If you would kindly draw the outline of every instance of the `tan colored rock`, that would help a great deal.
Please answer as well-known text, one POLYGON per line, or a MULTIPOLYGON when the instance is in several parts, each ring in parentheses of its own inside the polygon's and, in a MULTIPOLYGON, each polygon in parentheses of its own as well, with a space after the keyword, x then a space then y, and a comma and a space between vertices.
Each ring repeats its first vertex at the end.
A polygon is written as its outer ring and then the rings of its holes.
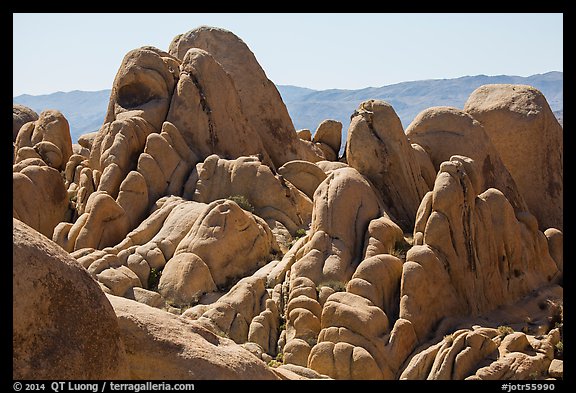
POLYGON ((340 150, 342 131, 342 123, 338 121, 329 119, 321 122, 314 134, 313 142, 318 143, 323 143, 329 146, 337 156, 340 150))
POLYGON ((83 134, 78 137, 78 145, 82 146, 83 147, 89 151, 92 149, 92 145, 95 138, 98 133, 98 131, 94 131, 89 133, 83 134))
POLYGON ((190 48, 197 48, 202 49, 211 54, 214 58, 231 77, 237 89, 243 112, 248 120, 251 129, 256 130, 260 135, 265 149, 271 158, 276 168, 282 166, 285 162, 298 159, 314 162, 324 159, 322 152, 311 143, 299 139, 297 135, 287 110, 275 85, 267 78, 265 73, 258 63, 254 55, 243 41, 231 32, 220 28, 202 26, 175 37, 170 44, 169 53, 182 60, 190 48))
POLYGON ((74 143, 72 145, 72 154, 74 154, 81 155, 87 159, 88 159, 90 154, 90 150, 78 144, 74 143))
POLYGON ((64 170, 67 162, 72 153, 72 144, 68 122, 62 113, 56 110, 45 110, 40 115, 36 121, 27 123, 22 127, 15 140, 15 152, 16 156, 15 163, 29 157, 26 153, 20 152, 20 149, 28 147, 34 149, 38 155, 43 160, 50 166, 59 170, 64 170))
POLYGON ((478 331, 463 329, 446 336, 442 341, 416 353, 402 373, 399 379, 421 380, 425 379, 432 380, 461 380, 475 373, 482 363, 488 358, 497 354, 498 345, 489 337, 478 331))
POLYGON ((344 327, 355 333, 370 337, 379 337, 384 335, 389 329, 389 322, 388 318, 381 308, 377 307, 370 301, 361 296, 346 292, 337 292, 330 296, 327 301, 322 310, 322 327, 344 327))
POLYGON ((288 182, 273 173, 270 169, 255 157, 243 157, 233 160, 222 159, 215 155, 211 155, 201 164, 197 165, 195 188, 190 187, 190 191, 185 193, 184 197, 200 202, 208 203, 218 199, 237 196, 244 197, 253 207, 256 215, 266 220, 275 220, 280 222, 293 234, 300 228, 307 227, 311 220, 312 202, 308 197, 288 182))
POLYGON ((382 254, 393 254, 398 245, 404 242, 403 232, 400 227, 387 216, 384 216, 371 221, 366 232, 364 243, 364 249, 363 254, 365 259, 382 254))
POLYGON ((155 308, 166 309, 166 300, 157 292, 152 291, 139 287, 133 287, 124 293, 124 297, 128 298, 155 308))
POLYGON ((327 376, 320 374, 308 368, 291 364, 284 364, 273 370, 273 371, 278 372, 282 375, 286 376, 288 380, 289 379, 332 379, 327 376), (290 376, 284 374, 285 371, 291 372, 290 376), (295 377, 291 374, 294 374, 298 377, 295 377))
POLYGON ((126 356, 117 320, 112 308, 99 287, 79 264, 57 245, 15 218, 13 224, 13 379, 124 379, 128 377, 126 356))
POLYGON ((470 315, 476 316, 494 309, 503 304, 515 301, 536 289, 555 282, 559 275, 557 267, 549 253, 546 238, 538 229, 536 219, 527 212, 516 212, 501 191, 491 188, 477 195, 476 185, 481 183, 480 174, 473 161, 453 156, 451 160, 442 164, 433 189, 422 202, 415 227, 415 246, 409 250, 403 268, 400 309, 400 317, 411 321, 421 342, 430 333, 433 326, 445 317, 470 315))
POLYGON ((107 295, 118 318, 120 336, 125 343, 129 367, 129 379, 159 380, 176 379, 184 380, 215 379, 279 379, 276 375, 260 360, 239 345, 230 340, 218 336, 194 322, 128 299, 107 295))
POLYGON ((292 277, 306 276, 316 283, 323 281, 336 281, 347 282, 353 273, 354 266, 360 262, 365 232, 371 220, 382 215, 383 209, 377 196, 365 178, 354 169, 348 167, 335 170, 320 184, 315 193, 311 227, 311 231, 308 235, 308 240, 301 250, 302 256, 292 267, 292 277))
POLYGON ((554 378, 558 378, 563 379, 563 360, 555 359, 554 358, 550 364, 548 371, 548 375, 554 378))
MULTIPOLYGON (((347 167, 333 170, 318 187, 314 195, 314 206, 310 230, 296 249, 289 272, 290 287, 287 306, 286 343, 283 350, 285 362, 290 364, 305 365, 315 346, 325 322, 324 311, 329 304, 328 300, 337 295, 346 288, 346 284, 352 276, 356 266, 362 258, 365 234, 371 221, 377 218, 385 217, 381 203, 368 182, 354 168, 347 167)), ((357 295, 347 294, 363 301, 370 302, 357 295)), ((360 317, 352 313, 350 318, 358 321, 360 317)), ((334 377, 336 372, 331 370, 329 376, 334 377)), ((317 372, 326 373, 313 367, 317 372)), ((353 346, 359 346, 356 341, 353 346)))
POLYGON ((204 50, 196 48, 190 48, 182 58, 181 71, 174 93, 166 119, 183 132, 183 138, 188 146, 197 154, 198 158, 202 160, 212 154, 216 154, 230 159, 253 154, 260 154, 264 157, 262 161, 268 165, 272 164, 262 143, 260 134, 249 123, 246 115, 242 110, 242 106, 233 80, 218 61, 209 53, 204 50))
MULTIPOLYGON (((475 375, 465 378, 469 380, 525 380, 530 379, 530 375, 539 375, 543 372, 545 368, 543 363, 542 356, 533 357, 521 352, 514 352, 493 363, 478 370, 475 375)), ((548 366, 549 362, 545 364, 548 366)))
POLYGON ((39 116, 35 111, 30 108, 20 104, 13 104, 13 142, 16 141, 17 136, 19 131, 24 124, 38 120, 39 116))
POLYGON ((265 284, 265 277, 248 276, 239 281, 225 294, 212 304, 206 305, 197 305, 189 309, 182 314, 182 318, 188 318, 196 320, 202 325, 219 334, 228 337, 238 343, 245 343, 248 339, 250 325, 251 321, 265 309, 266 298, 268 300, 265 284))
POLYGON ((314 193, 320 184, 326 177, 326 173, 316 165, 310 162, 295 160, 297 161, 290 161, 286 163, 277 170, 278 174, 282 175, 287 180, 312 200, 314 196, 314 193))
POLYGON ((328 144, 321 142, 315 142, 314 145, 322 154, 324 160, 333 161, 337 161, 338 159, 338 152, 335 152, 328 144))
POLYGON ((148 135, 143 153, 138 158, 137 168, 146 180, 149 207, 161 197, 165 195, 182 195, 184 191, 184 185, 195 165, 199 160, 198 156, 187 145, 183 135, 172 123, 164 122, 162 125, 162 129, 159 134, 153 133, 148 135))
MULTIPOLYGON (((151 269, 162 272, 157 290, 169 304, 180 307, 195 304, 203 293, 216 291, 217 286, 226 286, 252 272, 267 262, 278 250, 272 233, 263 220, 242 209, 232 201, 218 200, 208 205, 191 201, 185 201, 178 197, 166 197, 159 200, 157 209, 122 241, 103 250, 92 250, 86 253, 74 253, 80 263, 84 266, 115 295, 134 297, 128 293, 135 285, 147 288, 151 269), (130 280, 116 273, 116 269, 127 269, 134 273, 130 280)), ((89 212, 85 214, 89 219, 94 216, 89 212)), ((94 194, 109 198, 107 194, 94 194)))
POLYGON ((550 254, 556 263, 559 271, 563 273, 563 233, 559 230, 555 228, 547 228, 544 232, 548 242, 548 246, 550 254))
POLYGON ((137 159, 144 149, 148 135, 157 132, 153 125, 141 117, 136 116, 130 117, 125 116, 104 124, 94 139, 89 162, 90 169, 99 171, 101 175, 100 181, 95 186, 95 190, 107 192, 111 197, 116 198, 118 194, 120 185, 130 171, 136 169, 137 159))
POLYGON ((53 240, 66 250, 70 252, 84 248, 103 248, 108 246, 112 246, 118 243, 125 237, 129 230, 130 223, 129 218, 124 210, 106 192, 96 192, 90 195, 85 212, 74 224, 62 222, 56 226, 53 236, 53 240))
POLYGON ((25 166, 18 171, 13 173, 13 183, 12 187, 13 201, 13 216, 51 239, 55 228, 60 222, 65 220, 68 210, 69 202, 63 180, 58 170, 45 165, 41 166, 39 162, 33 162, 29 159, 21 162, 25 166))
POLYGON ((308 129, 301 129, 296 131, 298 138, 305 141, 312 141, 312 135, 310 130, 308 129))
POLYGON ((328 161, 322 160, 324 161, 319 161, 314 164, 324 171, 326 175, 328 175, 332 172, 337 169, 348 167, 349 167, 347 163, 341 162, 328 161))
POLYGON ((158 292, 173 305, 181 305, 190 304, 197 300, 203 293, 216 291, 217 287, 213 280, 210 269, 202 259, 195 254, 191 253, 180 253, 168 261, 162 271, 162 275, 158 285, 158 292))
MULTIPOLYGON (((160 130, 162 124, 165 120, 179 73, 179 61, 167 53, 151 46, 146 46, 129 51, 125 56, 114 80, 108 108, 104 123, 111 123, 115 121, 135 117, 140 117, 152 126, 155 130, 160 130)), ((97 136, 92 144, 99 144, 97 136)))
POLYGON ((396 373, 400 366, 414 347, 416 338, 410 323, 404 320, 398 320, 390 332, 388 319, 382 310, 369 300, 358 295, 346 292, 336 292, 327 299, 322 312, 322 329, 318 337, 318 344, 313 347, 309 356, 308 367, 334 378, 363 379, 394 379, 396 373), (354 358, 350 358, 349 350, 354 354, 354 358))
POLYGON ((436 172, 440 169, 440 165, 455 155, 465 156, 476 162, 478 167, 478 175, 472 180, 478 193, 492 187, 502 191, 516 211, 527 211, 528 207, 518 188, 512 176, 504 164, 499 153, 491 141, 483 126, 469 114, 459 109, 450 107, 431 107, 419 113, 405 131, 411 142, 419 144, 428 154, 434 166, 436 172))
POLYGON ((420 168, 421 174, 427 185, 429 189, 433 188, 437 170, 435 168, 428 154, 423 147, 416 143, 411 143, 415 158, 420 168))
POLYGON ((194 253, 206 264, 210 271, 215 284, 221 286, 228 283, 230 279, 244 276, 272 259, 272 255, 278 251, 276 243, 268 226, 262 219, 245 211, 232 201, 226 200, 217 200, 209 205, 179 244, 175 252, 175 257, 182 253, 194 253))
POLYGON ((394 316, 398 314, 400 283, 402 272, 402 261, 394 256, 386 254, 382 254, 373 256, 364 260, 360 263, 351 279, 347 285, 347 292, 358 295, 369 300, 376 306, 383 310, 386 315, 394 316))
POLYGON ((280 316, 277 303, 272 299, 267 299, 265 303, 267 307, 255 317, 251 321, 248 334, 248 341, 256 343, 260 345, 265 353, 272 355, 277 353, 276 348, 279 335, 279 324, 280 316))
POLYGON ((118 268, 110 267, 95 275, 99 282, 108 287, 110 291, 109 293, 119 296, 124 296, 129 289, 142 286, 141 282, 136 274, 126 266, 119 266, 118 268))
POLYGON ((365 176, 374 184, 394 221, 405 231, 409 231, 413 226, 420 201, 429 188, 422 174, 414 152, 404 132, 400 121, 392 106, 382 100, 370 100, 362 103, 352 116, 346 144, 346 156, 348 164, 365 176))
POLYGON ((551 227, 563 229, 563 129, 552 112, 543 94, 533 87, 524 85, 494 84, 481 86, 470 95, 463 109, 480 122, 514 179, 531 212, 537 217, 541 231, 551 227))

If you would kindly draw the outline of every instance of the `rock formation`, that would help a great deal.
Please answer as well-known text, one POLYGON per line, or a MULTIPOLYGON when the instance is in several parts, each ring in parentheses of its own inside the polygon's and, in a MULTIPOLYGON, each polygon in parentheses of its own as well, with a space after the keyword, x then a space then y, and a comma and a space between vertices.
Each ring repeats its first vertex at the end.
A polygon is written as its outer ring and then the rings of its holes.
POLYGON ((400 316, 412 322, 419 340, 424 340, 436 324, 446 317, 483 314, 501 305, 520 299, 534 289, 557 282, 559 277, 559 271, 549 252, 546 236, 538 230, 537 221, 529 212, 515 212, 511 204, 501 191, 491 188, 479 193, 482 189, 481 170, 473 160, 462 156, 453 156, 450 161, 442 163, 433 189, 423 198, 414 230, 414 245, 408 252, 403 267, 400 312, 400 316))
POLYGON ((24 124, 38 120, 38 114, 30 108, 23 105, 17 104, 13 104, 13 142, 15 142, 19 131, 24 124))
POLYGON ((29 122, 22 126, 15 141, 15 152, 16 156, 14 162, 17 163, 25 159, 32 158, 37 158, 41 159, 49 166, 59 170, 63 170, 68 160, 72 154, 72 145, 69 126, 68 122, 65 118, 59 111, 52 110, 48 110, 41 113, 38 119, 33 122, 29 122))
POLYGON ((280 378, 263 362, 255 358, 250 352, 228 340, 194 323, 165 312, 131 300, 108 295, 110 301, 118 318, 120 336, 126 345, 130 379, 157 380, 197 380, 214 379, 216 375, 220 379, 272 380, 280 378))
POLYGON ((118 323, 113 310, 103 293, 85 270, 69 255, 48 239, 18 220, 13 219, 13 379, 123 379, 128 377, 126 354, 118 323))
POLYGON ((255 157, 242 157, 235 160, 222 159, 213 154, 202 163, 198 164, 188 183, 184 196, 196 201, 205 203, 218 199, 238 196, 246 200, 247 208, 253 208, 255 214, 265 219, 278 221, 293 233, 299 228, 307 227, 310 223, 312 210, 312 202, 306 195, 283 178, 273 174, 269 167, 265 166, 255 157), (193 179, 197 179, 194 185, 193 179))
POLYGON ((464 110, 480 122, 500 155, 504 163, 514 178, 519 190, 526 201, 531 211, 538 219, 540 230, 552 227, 563 230, 563 129, 552 112, 543 94, 533 87, 524 85, 495 85, 482 85, 471 94, 464 106, 464 110))
POLYGON ((115 77, 104 125, 72 146, 67 119, 56 110, 43 112, 36 118, 26 111, 14 112, 13 190, 14 378, 105 379, 535 379, 563 378, 563 238, 561 216, 561 143, 543 97, 526 87, 485 87, 472 94, 464 110, 437 106, 421 112, 404 132, 392 105, 380 100, 363 101, 352 115, 344 156, 340 157, 342 123, 327 119, 315 131, 295 130, 282 99, 246 44, 230 31, 201 26, 174 38, 167 51, 147 46, 128 51, 115 77))
POLYGON ((41 159, 29 158, 14 166, 13 179, 13 217, 30 226, 47 237, 51 238, 55 228, 60 222, 65 220, 68 212, 69 204, 68 195, 59 171, 46 165, 41 159))
POLYGON ((469 157, 482 167, 476 179, 481 182, 477 187, 478 191, 492 187, 503 192, 516 211, 526 211, 528 208, 513 178, 502 161, 499 154, 491 142, 482 125, 470 115, 459 109, 448 107, 432 107, 420 112, 407 128, 406 133, 411 142, 419 145, 428 155, 434 167, 435 173, 439 170, 442 163, 449 160, 451 156, 458 155, 469 157))
POLYGON ((356 169, 370 180, 379 192, 381 197, 394 217, 402 228, 407 231, 413 226, 416 212, 421 199, 429 189, 423 176, 420 166, 420 161, 416 159, 412 147, 403 131, 401 123, 393 108, 388 103, 378 100, 370 100, 362 103, 352 116, 346 147, 346 157, 349 165, 356 169))
POLYGON ((170 44, 169 53, 183 61, 189 49, 198 48, 210 53, 214 58, 233 79, 239 95, 243 112, 248 120, 250 127, 260 135, 264 147, 270 156, 275 166, 279 167, 287 161, 298 159, 315 162, 325 158, 321 150, 313 144, 298 138, 291 119, 278 91, 272 81, 269 80, 253 54, 245 43, 233 33, 224 29, 202 26, 175 37, 170 44))

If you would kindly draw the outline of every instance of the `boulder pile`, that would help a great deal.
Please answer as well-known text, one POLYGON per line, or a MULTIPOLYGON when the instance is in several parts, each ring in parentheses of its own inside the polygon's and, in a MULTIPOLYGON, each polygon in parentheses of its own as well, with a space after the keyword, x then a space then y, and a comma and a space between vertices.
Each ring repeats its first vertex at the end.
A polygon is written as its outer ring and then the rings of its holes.
POLYGON ((434 107, 423 110, 405 130, 391 105, 383 100, 363 101, 352 115, 346 141, 342 141, 342 123, 327 118, 313 133, 295 130, 282 99, 246 44, 229 30, 201 26, 174 38, 167 51, 148 46, 127 52, 115 78, 104 123, 96 133, 85 135, 73 146, 66 117, 56 109, 37 113, 16 104, 13 109, 13 378, 20 379, 538 379, 563 378, 563 160, 562 129, 540 91, 528 86, 486 85, 473 92, 463 108, 434 107), (343 142, 346 154, 338 156, 343 142))

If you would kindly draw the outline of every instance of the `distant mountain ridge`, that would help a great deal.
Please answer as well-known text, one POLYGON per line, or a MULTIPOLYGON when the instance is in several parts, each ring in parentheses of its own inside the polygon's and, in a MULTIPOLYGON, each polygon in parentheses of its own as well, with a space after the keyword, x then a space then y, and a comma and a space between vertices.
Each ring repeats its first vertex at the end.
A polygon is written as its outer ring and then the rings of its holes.
MULTIPOLYGON (((434 79, 404 82, 380 87, 371 87, 355 90, 334 89, 319 90, 287 85, 276 85, 287 107, 296 129, 309 129, 314 133, 320 122, 326 119, 334 119, 343 123, 343 140, 345 139, 351 115, 361 102, 370 99, 381 99, 390 103, 394 108, 405 129, 419 112, 433 106, 450 106, 462 108, 470 93, 481 85, 498 83, 530 85, 540 90, 546 98, 552 110, 559 119, 563 119, 563 72, 554 71, 525 77, 503 75, 495 76, 478 75, 449 79, 434 79)), ((103 123, 111 89, 97 91, 82 91, 60 92, 44 95, 33 96, 24 94, 13 98, 13 102, 28 106, 37 112, 47 109, 58 109, 64 114, 70 123, 72 139, 75 143, 81 134, 98 130, 103 123)))

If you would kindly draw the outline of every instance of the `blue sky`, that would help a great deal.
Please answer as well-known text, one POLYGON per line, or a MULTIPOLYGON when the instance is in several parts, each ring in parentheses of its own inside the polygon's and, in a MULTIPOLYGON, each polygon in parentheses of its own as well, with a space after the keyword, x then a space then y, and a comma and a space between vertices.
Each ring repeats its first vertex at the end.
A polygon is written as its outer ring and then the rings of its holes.
POLYGON ((551 71, 563 71, 563 14, 532 13, 528 14, 373 14, 322 14, 127 14, 13 14, 13 95, 28 94, 46 94, 58 91, 85 90, 93 91, 111 88, 113 80, 124 56, 129 50, 150 44, 166 51, 174 36, 202 25, 216 26, 232 31, 246 42, 271 80, 277 84, 287 84, 318 89, 340 88, 353 89, 382 86, 411 80, 451 78, 476 74, 497 75, 502 74, 526 76, 551 71))

